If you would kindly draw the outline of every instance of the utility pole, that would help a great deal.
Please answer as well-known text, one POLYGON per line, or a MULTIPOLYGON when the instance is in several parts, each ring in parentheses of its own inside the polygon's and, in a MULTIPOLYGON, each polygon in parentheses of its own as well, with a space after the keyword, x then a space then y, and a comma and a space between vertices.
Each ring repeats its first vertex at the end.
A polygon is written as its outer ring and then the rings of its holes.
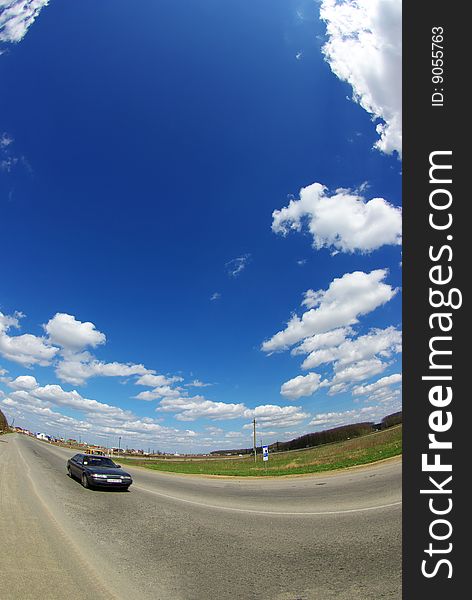
POLYGON ((254 454, 254 460, 256 463, 257 458, 257 454, 256 429, 256 419, 254 419, 253 422, 253 436, 254 454))
POLYGON ((119 436, 118 441, 118 454, 120 454, 121 446, 121 436, 119 436))

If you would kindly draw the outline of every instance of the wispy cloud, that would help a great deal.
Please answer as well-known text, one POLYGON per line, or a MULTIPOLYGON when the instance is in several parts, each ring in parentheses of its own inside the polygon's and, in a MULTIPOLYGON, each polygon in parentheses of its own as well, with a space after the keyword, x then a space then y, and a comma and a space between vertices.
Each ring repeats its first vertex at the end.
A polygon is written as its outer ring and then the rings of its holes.
POLYGON ((6 173, 10 173, 15 167, 20 166, 30 174, 33 172, 31 165, 25 156, 17 153, 14 149, 14 138, 6 132, 3 132, 0 137, 0 171, 6 173))
POLYGON ((0 0, 0 42, 15 43, 20 42, 26 34, 29 28, 38 16, 41 10, 49 4, 49 0, 0 0))
POLYGON ((184 385, 187 387, 196 387, 200 388, 207 387, 214 385, 211 383, 206 383, 201 381, 197 379, 194 379, 194 380, 184 385))
POLYGON ((36 364, 42 366, 50 365, 59 350, 57 347, 52 346, 48 340, 44 337, 40 337, 30 334, 14 335, 10 335, 11 329, 20 329, 20 319, 24 317, 23 313, 18 312, 13 315, 5 315, 0 312, 0 354, 9 360, 20 364, 29 367, 36 364))
POLYGON ((287 206, 273 212, 272 230, 278 234, 286 235, 291 231, 302 231, 305 221, 313 240, 313 247, 317 249, 329 248, 337 252, 353 253, 354 252, 369 253, 385 245, 401 245, 402 219, 401 210, 382 198, 367 199, 360 194, 367 189, 367 184, 362 184, 358 190, 338 189, 330 194, 322 183, 314 183, 300 190, 300 199, 291 199, 287 206))
POLYGON ((6 148, 12 144, 14 140, 8 133, 5 132, 1 135, 0 140, 0 149, 2 149, 2 150, 6 148))
POLYGON ((227 262, 225 265, 228 275, 232 277, 238 277, 241 273, 246 267, 252 255, 248 253, 227 262))
MULTIPOLYGON (((268 353, 283 350, 312 336, 355 324, 361 315, 366 315, 391 300, 398 291, 384 282, 387 275, 387 269, 380 269, 367 273, 360 271, 345 274, 340 278, 334 279, 327 290, 309 291, 309 310, 303 313, 301 317, 294 315, 288 323, 285 329, 277 333, 262 344, 262 350, 268 353)), ((306 293, 304 304, 307 304, 306 293)))

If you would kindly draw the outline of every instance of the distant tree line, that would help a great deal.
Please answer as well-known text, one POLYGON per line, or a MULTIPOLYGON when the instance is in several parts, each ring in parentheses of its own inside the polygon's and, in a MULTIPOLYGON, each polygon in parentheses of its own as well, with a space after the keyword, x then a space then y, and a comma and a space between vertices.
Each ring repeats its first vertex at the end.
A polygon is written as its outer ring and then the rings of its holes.
POLYGON ((5 416, 1 410, 0 411, 0 433, 4 433, 9 431, 9 428, 7 420, 5 416))
POLYGON ((402 423, 402 412, 400 411, 387 416, 382 419, 381 424, 381 429, 383 429, 397 425, 402 423))
MULTIPOLYGON (((277 452, 309 448, 324 444, 343 441, 368 434, 377 431, 402 423, 402 411, 384 417, 380 423, 365 422, 347 425, 313 433, 309 433, 291 440, 284 442, 277 441, 269 446, 269 452, 277 452)), ((243 449, 219 450, 211 452, 212 455, 225 455, 229 454, 233 455, 240 454, 244 455, 253 453, 253 448, 245 448, 243 449)), ((260 452, 262 448, 258 447, 256 451, 260 452)))
POLYGON ((277 442, 269 446, 269 451, 280 451, 293 450, 318 446, 319 445, 342 441, 371 433, 373 429, 374 423, 370 422, 363 422, 355 424, 341 426, 334 428, 304 435, 286 442, 277 442))

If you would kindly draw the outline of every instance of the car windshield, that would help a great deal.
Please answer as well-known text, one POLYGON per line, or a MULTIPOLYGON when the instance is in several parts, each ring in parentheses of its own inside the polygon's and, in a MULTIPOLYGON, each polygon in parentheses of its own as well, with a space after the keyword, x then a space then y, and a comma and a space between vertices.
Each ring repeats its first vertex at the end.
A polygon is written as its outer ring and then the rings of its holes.
POLYGON ((99 467, 112 468, 116 467, 115 463, 111 459, 104 457, 85 457, 83 463, 84 465, 93 466, 99 467))

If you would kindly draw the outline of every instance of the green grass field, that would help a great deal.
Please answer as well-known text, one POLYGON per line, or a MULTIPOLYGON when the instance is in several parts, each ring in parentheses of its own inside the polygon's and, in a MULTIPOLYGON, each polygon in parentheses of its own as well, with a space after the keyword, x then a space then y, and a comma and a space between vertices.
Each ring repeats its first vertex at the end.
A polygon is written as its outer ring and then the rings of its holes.
POLYGON ((268 460, 265 464, 259 454, 255 463, 253 457, 248 456, 237 459, 183 459, 176 461, 163 459, 157 460, 150 460, 118 459, 121 464, 133 466, 140 466, 159 471, 193 474, 233 476, 278 476, 321 472, 340 469, 374 462, 402 454, 402 425, 386 430, 342 442, 328 444, 305 450, 276 453, 271 454, 268 460))

